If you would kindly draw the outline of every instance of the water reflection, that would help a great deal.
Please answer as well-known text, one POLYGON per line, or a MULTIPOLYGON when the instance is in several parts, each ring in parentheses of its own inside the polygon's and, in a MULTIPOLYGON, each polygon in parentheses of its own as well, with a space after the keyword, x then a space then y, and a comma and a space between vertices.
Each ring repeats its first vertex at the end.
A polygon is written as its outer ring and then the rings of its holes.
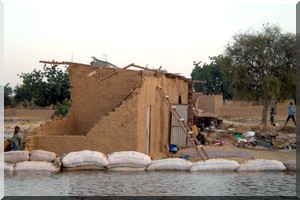
POLYGON ((13 173, 4 172, 5 184, 4 190, 5 196, 32 196, 36 195, 43 196, 122 196, 172 196, 251 196, 296 196, 296 172, 199 172, 190 172, 162 171, 140 172, 115 172, 91 170, 85 171, 65 171, 61 172, 27 171, 17 171, 13 173))

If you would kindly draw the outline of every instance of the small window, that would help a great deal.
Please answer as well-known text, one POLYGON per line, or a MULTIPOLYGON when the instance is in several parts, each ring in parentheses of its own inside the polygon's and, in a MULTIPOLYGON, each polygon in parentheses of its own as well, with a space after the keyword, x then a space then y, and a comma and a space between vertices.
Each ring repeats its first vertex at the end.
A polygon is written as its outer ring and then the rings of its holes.
POLYGON ((182 100, 181 95, 179 95, 178 102, 178 104, 182 104, 182 100))

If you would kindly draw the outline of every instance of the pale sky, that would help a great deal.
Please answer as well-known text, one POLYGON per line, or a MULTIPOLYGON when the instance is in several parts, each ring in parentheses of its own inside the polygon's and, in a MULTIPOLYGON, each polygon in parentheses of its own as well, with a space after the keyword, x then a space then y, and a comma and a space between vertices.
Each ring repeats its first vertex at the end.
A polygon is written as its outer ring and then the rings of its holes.
POLYGON ((189 79, 193 68, 193 61, 209 62, 208 56, 216 56, 223 53, 227 44, 235 33, 247 31, 250 27, 258 31, 264 23, 278 24, 286 32, 296 33, 296 0, 270 1, 214 1, 209 3, 205 1, 195 0, 113 0, 106 1, 100 0, 87 0, 83 1, 69 0, 3 0, 4 4, 4 84, 9 83, 13 86, 22 82, 16 75, 25 72, 30 72, 34 69, 42 69, 43 65, 38 62, 41 60, 70 61, 89 64, 92 56, 102 59, 105 54, 108 61, 120 67, 124 67, 131 63, 152 68, 157 68, 161 66, 169 72, 174 73, 180 73, 189 79))

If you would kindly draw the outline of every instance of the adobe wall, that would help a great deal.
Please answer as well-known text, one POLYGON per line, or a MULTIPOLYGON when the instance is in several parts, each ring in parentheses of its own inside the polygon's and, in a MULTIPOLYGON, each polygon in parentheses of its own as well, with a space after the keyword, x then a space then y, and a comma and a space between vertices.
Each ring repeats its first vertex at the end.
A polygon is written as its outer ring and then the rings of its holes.
POLYGON ((72 91, 71 89, 72 107, 72 111, 74 115, 76 134, 86 134, 93 126, 96 123, 106 114, 114 108, 119 105, 122 101, 130 92, 132 90, 141 84, 141 77, 139 71, 129 70, 122 71, 101 82, 99 80, 109 74, 114 73, 116 69, 108 68, 91 67, 80 65, 73 65, 68 68, 70 76, 72 91), (89 77, 85 76, 96 69, 99 71, 96 75, 89 77))
POLYGON ((115 69, 109 68, 102 68, 83 65, 74 64, 69 66, 68 70, 70 79, 71 91, 71 108, 69 112, 69 117, 61 121, 54 122, 47 125, 37 134, 40 135, 86 135, 91 128, 105 115, 119 105, 128 94, 141 83, 140 71, 128 70, 122 71, 101 82, 99 80, 109 74, 115 72, 115 69), (87 77, 88 74, 96 69, 98 73, 90 77, 87 77))
POLYGON ((136 151, 138 148, 138 140, 137 142, 138 134, 137 128, 138 120, 138 107, 137 109, 138 102, 138 98, 136 93, 134 93, 132 99, 128 100, 124 103, 114 112, 110 112, 108 116, 104 116, 99 122, 95 124, 93 128, 88 132, 87 137, 89 137, 93 140, 98 140, 97 144, 102 151, 106 153, 117 151, 121 151, 132 150, 136 151))
POLYGON ((70 111, 67 117, 62 120, 55 120, 41 127, 33 133, 33 137, 30 139, 32 144, 27 145, 33 149, 41 149, 53 151, 59 155, 73 151, 87 149, 96 150, 105 153, 124 150, 137 150, 137 100, 135 91, 125 102, 121 103, 128 95, 131 91, 141 84, 142 78, 139 71, 129 70, 121 71, 117 74, 101 82, 98 80, 109 74, 114 73, 115 69, 100 68, 77 65, 73 65, 69 69, 72 90, 71 91, 72 102, 70 111), (97 75, 90 77, 85 76, 96 69, 99 70, 97 75), (111 111, 119 106, 115 112, 111 111), (86 137, 79 137, 81 135, 86 137))
POLYGON ((86 136, 41 136, 36 136, 36 144, 35 149, 41 149, 54 152, 59 155, 62 155, 73 151, 86 150, 84 149, 98 151, 107 154, 112 152, 130 150, 137 150, 138 143, 137 140, 137 98, 133 96, 133 98, 124 103, 115 111, 109 113, 109 115, 103 117, 100 122, 96 123, 86 136))
POLYGON ((223 107, 223 97, 222 95, 208 94, 200 94, 196 96, 198 97, 197 98, 195 104, 195 108, 203 110, 203 112, 215 113, 219 113, 221 108, 223 107))
MULTIPOLYGON (((194 93, 195 103, 195 108, 203 110, 205 112, 213 113, 222 117, 226 118, 227 117, 231 117, 252 118, 256 118, 261 119, 262 115, 263 106, 258 102, 237 101, 233 101, 229 100, 223 101, 222 95, 204 95, 200 93, 194 93)), ((277 103, 277 112, 275 116, 276 120, 285 120, 287 117, 287 112, 289 104, 292 101, 295 105, 294 101, 291 99, 281 103, 277 103)), ((268 119, 269 117, 270 110, 268 110, 267 117, 268 119)), ((294 106, 294 110, 296 111, 296 106, 294 106)))
POLYGON ((146 122, 147 106, 150 105, 151 106, 150 137, 150 156, 153 158, 159 158, 166 150, 164 145, 169 144, 170 136, 170 111, 163 98, 159 92, 156 87, 161 86, 172 102, 177 104, 179 95, 181 94, 182 104, 187 104, 188 98, 188 83, 182 80, 175 78, 167 78, 163 75, 159 76, 161 77, 144 76, 144 81, 140 92, 138 104, 138 145, 138 151, 145 153, 146 151, 146 122))
MULTIPOLYGON (((234 101, 230 101, 229 103, 225 104, 222 108, 219 113, 222 117, 246 117, 259 118, 259 120, 262 116, 262 112, 263 106, 252 106, 253 104, 255 105, 255 103, 251 103, 251 101, 248 105, 244 102, 239 102, 235 105, 234 101)), ((277 112, 275 116, 276 120, 285 120, 287 117, 289 104, 292 100, 293 103, 295 102, 291 99, 281 103, 277 103, 277 112)), ((269 120, 270 109, 269 109, 267 113, 267 117, 269 120)), ((294 106, 294 110, 296 113, 296 108, 295 103, 294 106)))

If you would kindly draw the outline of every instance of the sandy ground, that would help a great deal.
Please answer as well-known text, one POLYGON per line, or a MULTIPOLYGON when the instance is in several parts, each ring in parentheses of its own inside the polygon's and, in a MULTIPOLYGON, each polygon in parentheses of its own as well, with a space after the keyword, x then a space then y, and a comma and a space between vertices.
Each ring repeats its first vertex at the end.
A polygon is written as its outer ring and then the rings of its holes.
MULTIPOLYGON (((240 163, 242 163, 248 160, 253 159, 262 159, 277 160, 283 162, 290 160, 296 160, 296 151, 295 149, 291 150, 277 149, 259 150, 243 148, 238 147, 234 145, 233 144, 232 140, 225 138, 227 139, 220 139, 226 143, 222 146, 210 145, 203 146, 203 148, 208 155, 212 155, 211 159, 212 158, 220 158, 234 160, 240 163), (223 156, 226 155, 228 156, 223 156)), ((188 154, 191 155, 190 160, 192 161, 196 161, 201 160, 200 157, 193 146, 185 149, 181 149, 177 152, 176 156, 184 155, 188 154)))
MULTIPOLYGON (((265 159, 278 160, 283 162, 289 160, 296 160, 296 150, 294 149, 290 150, 278 149, 277 148, 265 150, 258 150, 243 148, 238 147, 233 144, 233 140, 229 137, 223 137, 219 138, 226 143, 222 146, 210 145, 206 145, 203 147, 206 153, 212 158, 221 158, 235 160, 240 163, 242 163, 250 159, 265 159)), ((4 123, 4 138, 10 138, 14 130, 14 127, 18 125, 21 129, 20 132, 23 137, 50 119, 36 118, 31 118, 28 116, 23 118, 5 118, 4 123)), ((243 133, 248 130, 252 129, 256 129, 257 131, 261 131, 278 132, 280 129, 280 127, 263 127, 254 124, 248 125, 241 123, 237 123, 237 132, 243 133)), ((202 159, 196 151, 194 147, 189 147, 180 149, 174 157, 180 157, 178 156, 183 155, 190 154, 190 161, 197 161, 202 159)), ((296 133, 292 126, 292 124, 288 124, 288 131, 284 134, 292 133, 296 133)), ((214 137, 208 137, 209 140, 217 139, 213 136, 214 137)), ((163 154, 161 158, 170 157, 163 154)))

